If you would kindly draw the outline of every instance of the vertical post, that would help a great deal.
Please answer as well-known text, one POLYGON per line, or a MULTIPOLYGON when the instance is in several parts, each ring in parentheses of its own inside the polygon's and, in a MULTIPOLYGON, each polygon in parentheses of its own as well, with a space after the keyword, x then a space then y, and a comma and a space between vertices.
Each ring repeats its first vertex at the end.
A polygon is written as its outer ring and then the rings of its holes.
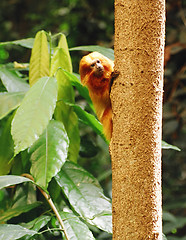
POLYGON ((112 162, 113 190, 113 240, 134 240, 147 239, 151 240, 162 239, 161 173, 161 154, 162 110, 163 76, 164 44, 165 32, 165 0, 115 0, 115 70, 119 71, 120 75, 115 81, 112 88, 111 95, 113 114, 113 130, 112 139, 110 145, 110 150, 112 162))

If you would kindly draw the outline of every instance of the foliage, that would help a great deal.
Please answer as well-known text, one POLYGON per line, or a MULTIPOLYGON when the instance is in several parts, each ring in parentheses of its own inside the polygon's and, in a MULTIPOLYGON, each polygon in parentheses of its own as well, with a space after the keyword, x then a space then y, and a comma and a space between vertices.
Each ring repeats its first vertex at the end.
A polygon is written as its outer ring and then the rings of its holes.
MULTIPOLYGON (((108 47, 113 47, 114 19, 114 7, 113 0, 104 1, 72 0, 56 1, 52 0, 42 1, 35 1, 21 0, 17 1, 5 0, 1 0, 0 3, 0 42, 17 40, 12 44, 0 43, 0 63, 8 63, 8 71, 4 74, 7 68, 0 69, 0 78, 4 83, 0 85, 0 102, 5 102, 8 104, 0 105, 0 116, 2 116, 0 123, 0 155, 1 169, 8 172, 11 167, 11 174, 21 175, 21 173, 30 171, 30 162, 27 158, 27 153, 24 151, 15 156, 14 162, 7 163, 13 156, 13 144, 12 137, 10 133, 10 125, 14 114, 12 111, 20 105, 25 94, 29 87, 27 83, 28 77, 28 64, 20 64, 16 62, 28 62, 33 45, 35 33, 42 29, 54 33, 63 31, 67 36, 72 58, 74 71, 78 72, 78 63, 82 52, 75 50, 71 47, 82 45, 102 45, 108 47), (5 81, 3 79, 9 74, 5 81), (18 160, 22 158, 22 163, 18 160), (28 39, 18 40, 22 38, 28 39), (13 77, 14 81, 10 81, 13 77), (10 63, 16 61, 14 64, 10 63)), ((165 60, 164 110, 163 115, 163 139, 172 145, 178 146, 182 151, 163 150, 163 187, 164 231, 168 240, 180 240, 186 238, 186 224, 184 223, 185 213, 185 183, 185 163, 186 154, 185 115, 185 67, 186 45, 185 29, 186 23, 184 13, 184 9, 186 6, 186 1, 166 0, 166 37, 165 60)), ((91 120, 86 118, 92 111, 92 107, 86 89, 82 88, 76 74, 63 71, 70 79, 71 83, 75 89, 75 98, 76 106, 66 98, 66 101, 74 110, 78 114, 80 135, 81 139, 78 160, 78 164, 82 166, 99 179, 106 195, 111 197, 111 173, 108 149, 107 145, 101 137, 97 137, 92 129, 87 124, 96 124, 97 119, 91 120), (83 96, 89 104, 87 106, 80 96, 83 96), (87 110, 86 115, 82 108, 87 110)), ((25 183, 13 188, 9 188, 0 192, 0 214, 4 205, 8 209, 16 198, 22 205, 35 203, 36 198, 44 202, 39 193, 35 194, 35 187, 29 183, 25 183), (16 193, 16 197, 12 196, 16 193)), ((51 228, 56 227, 54 219, 51 215, 43 215, 36 217, 34 209, 13 219, 9 220, 11 224, 15 224, 19 222, 25 222, 23 227, 31 228, 36 231, 43 230, 46 225, 51 228)), ((61 191, 55 191, 56 183, 53 178, 49 184, 48 191, 57 205, 64 207, 69 201, 62 195, 61 191)), ((88 225, 93 232, 97 239, 109 239, 108 235, 104 232, 100 232, 92 226, 88 225)), ((56 231, 43 233, 44 237, 50 239, 62 238, 55 236, 56 231)), ((48 207, 48 204, 42 204, 38 209, 38 215, 43 213, 48 207)), ((52 36, 53 46, 58 37, 52 36)), ((99 135, 100 130, 96 130, 99 135)), ((40 239, 41 235, 36 236, 40 239)))
MULTIPOLYGON (((77 74, 73 74, 71 60, 66 39, 63 34, 58 34, 58 45, 55 46, 53 36, 43 31, 39 31, 31 45, 27 45, 28 39, 3 43, 2 45, 20 45, 26 47, 33 47, 29 64, 18 63, 12 64, 5 64, 0 66, 0 75, 2 82, 0 117, 2 125, 0 137, 3 144, 0 148, 0 159, 1 163, 0 176, 0 215, 0 239, 32 239, 33 234, 36 239, 60 239, 94 239, 105 231, 109 239, 112 232, 111 203, 110 199, 104 195, 103 191, 97 179, 77 163, 79 157, 80 139, 78 119, 84 124, 88 125, 104 139, 102 132, 102 127, 98 120, 91 114, 85 111, 82 106, 75 103, 75 92, 77 91, 85 97, 90 105, 89 110, 93 112, 93 107, 87 89, 81 85, 77 74), (46 199, 46 202, 37 191, 37 187, 46 199), (51 206, 54 213, 49 210, 51 206)), ((105 48, 94 47, 106 52, 105 48)), ((86 155, 85 151, 81 150, 82 154, 86 155)))
MULTIPOLYGON (((56 47, 52 44, 53 40, 52 36, 40 30, 36 35, 33 46, 29 67, 29 77, 27 78, 27 72, 21 72, 25 69, 25 64, 16 63, 14 66, 2 65, 0 69, 2 83, 5 89, 2 93, 1 115, 2 123, 5 123, 5 132, 1 137, 6 140, 8 134, 9 140, 8 144, 4 145, 1 155, 2 162, 1 175, 5 175, 0 177, 0 187, 5 188, 30 181, 38 187, 46 198, 50 198, 47 194, 53 195, 57 205, 60 210, 60 214, 54 209, 52 199, 48 201, 62 226, 63 232, 57 228, 59 233, 66 239, 82 239, 82 235, 87 239, 95 239, 92 233, 86 224, 89 224, 109 233, 112 233, 111 203, 109 199, 105 196, 96 178, 77 164, 80 142, 78 123, 78 118, 83 123, 89 126, 104 139, 102 132, 102 127, 98 120, 91 114, 87 112, 75 103, 75 95, 73 85, 90 105, 90 109, 94 110, 86 88, 81 85, 77 76, 72 73, 72 65, 65 36, 59 33, 59 41, 56 47), (6 153, 12 145, 11 153, 7 157, 6 153), (14 175, 14 170, 16 174, 22 174, 24 177, 14 175), (7 127, 5 120, 10 119, 7 127), (50 192, 50 185, 54 186, 51 188, 52 194, 50 192), (25 79, 25 78, 29 80, 29 85, 25 79), (60 201, 58 195, 62 196, 60 201), (9 171, 12 175, 7 175, 9 171), (58 217, 62 215, 62 220, 58 217)), ((16 239, 23 237, 26 239, 34 235, 38 235, 42 225, 36 229, 34 226, 28 227, 30 222, 26 223, 26 228, 23 228, 20 223, 15 221, 18 225, 13 224, 11 220, 23 213, 29 214, 31 210, 40 206, 40 202, 36 200, 37 194, 32 187, 33 202, 29 203, 30 194, 29 190, 24 194, 28 202, 22 207, 22 202, 19 197, 15 201, 12 208, 12 201, 8 201, 9 208, 2 208, 1 223, 7 222, 8 224, 1 225, 0 236, 6 236, 5 233, 10 232, 9 239, 16 239)), ((45 214, 42 210, 34 216, 30 216, 30 221, 41 221, 41 215, 44 219, 45 225, 55 227, 52 223, 52 219, 51 214, 45 214)), ((97 50, 113 58, 113 50, 90 45, 90 51, 97 50)), ((28 39, 24 40, 8 42, 2 44, 19 44, 27 48, 28 39)), ((162 142, 162 147, 178 150, 175 146, 162 142)), ((74 48, 71 50, 88 50, 88 46, 74 48)), ((3 190, 1 194, 10 194, 3 190)), ((17 187, 14 194, 17 195, 17 187)), ((21 199, 24 196, 22 191, 21 199)), ((23 185, 19 188, 23 190, 23 185)))

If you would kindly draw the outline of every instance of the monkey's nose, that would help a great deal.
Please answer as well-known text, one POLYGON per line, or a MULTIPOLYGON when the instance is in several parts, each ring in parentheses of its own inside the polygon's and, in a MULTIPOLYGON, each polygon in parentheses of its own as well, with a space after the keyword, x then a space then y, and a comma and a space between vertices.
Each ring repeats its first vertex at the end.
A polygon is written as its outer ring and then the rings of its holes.
POLYGON ((94 69, 94 73, 96 77, 101 77, 103 75, 104 71, 104 67, 100 64, 96 64, 95 68, 94 69))
POLYGON ((104 69, 101 63, 96 63, 96 70, 100 72, 103 72, 104 69))

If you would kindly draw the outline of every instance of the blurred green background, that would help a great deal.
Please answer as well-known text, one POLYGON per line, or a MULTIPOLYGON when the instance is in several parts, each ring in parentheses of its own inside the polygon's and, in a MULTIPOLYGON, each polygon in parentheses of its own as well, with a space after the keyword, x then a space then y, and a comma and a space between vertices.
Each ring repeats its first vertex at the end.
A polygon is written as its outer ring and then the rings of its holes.
MULTIPOLYGON (((164 232, 170 240, 182 239, 186 239, 186 10, 186 0, 167 0, 166 5, 166 37, 165 60, 164 89, 163 132, 163 140, 180 148, 181 152, 170 150, 163 150, 163 200, 164 220, 164 232)), ((42 29, 53 34, 63 32, 67 37, 69 47, 73 47, 83 45, 98 45, 113 48, 114 40, 114 0, 103 1, 97 0, 37 0, 0 0, 0 42, 7 41, 16 40, 35 36, 36 32, 42 29)), ((79 159, 79 163, 99 179, 106 194, 111 196, 111 170, 108 146, 104 143, 102 139, 96 136, 91 129, 80 124, 81 138, 81 147, 79 159)), ((0 64, 16 61, 19 62, 28 62, 30 57, 30 50, 17 46, 0 46, 0 64)), ((78 73, 78 65, 82 52, 75 51, 71 53, 73 63, 74 71, 78 73)), ((83 101, 77 94, 76 101, 83 101)))

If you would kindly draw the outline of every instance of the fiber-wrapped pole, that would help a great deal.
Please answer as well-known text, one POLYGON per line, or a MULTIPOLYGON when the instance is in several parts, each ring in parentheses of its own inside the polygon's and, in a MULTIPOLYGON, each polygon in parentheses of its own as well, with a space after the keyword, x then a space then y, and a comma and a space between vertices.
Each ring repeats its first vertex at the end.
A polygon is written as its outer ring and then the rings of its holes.
POLYGON ((113 240, 158 240, 162 239, 161 172, 161 145, 162 123, 162 104, 163 82, 164 43, 165 35, 165 0, 115 0, 115 70, 120 72, 119 77, 115 80, 112 88, 111 95, 113 114, 113 131, 110 149, 112 164, 113 188, 112 187, 113 205, 113 240))

